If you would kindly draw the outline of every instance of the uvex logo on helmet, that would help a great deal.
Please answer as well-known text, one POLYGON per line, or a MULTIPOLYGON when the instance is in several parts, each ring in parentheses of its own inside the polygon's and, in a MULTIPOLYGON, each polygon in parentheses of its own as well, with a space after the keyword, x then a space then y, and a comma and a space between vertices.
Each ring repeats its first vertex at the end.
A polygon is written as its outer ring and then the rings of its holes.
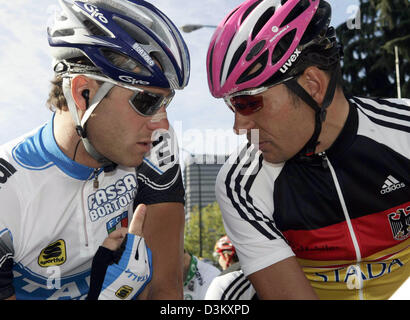
POLYGON ((92 17, 97 19, 101 22, 105 24, 109 23, 108 22, 108 19, 102 14, 96 6, 87 3, 85 4, 84 5, 85 9, 90 13, 92 17))
POLYGON ((302 52, 298 50, 300 49, 296 49, 295 51, 290 57, 285 64, 281 67, 280 72, 284 74, 285 73, 286 73, 289 69, 297 59, 301 53, 302 52))

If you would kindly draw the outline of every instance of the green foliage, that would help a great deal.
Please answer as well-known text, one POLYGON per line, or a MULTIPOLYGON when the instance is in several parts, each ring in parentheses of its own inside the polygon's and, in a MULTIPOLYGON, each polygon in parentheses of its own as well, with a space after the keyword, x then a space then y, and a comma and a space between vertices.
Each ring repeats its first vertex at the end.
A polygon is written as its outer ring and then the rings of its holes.
POLYGON ((401 85, 402 97, 410 97, 410 33, 410 5, 408 0, 360 0, 360 8, 361 18, 360 29, 349 29, 346 22, 337 28, 337 34, 340 41, 344 46, 343 72, 345 81, 345 90, 347 94, 378 97, 397 97, 394 46, 399 47, 401 85))
MULTIPOLYGON (((215 202, 203 208, 202 209, 202 258, 214 260, 213 256, 213 252, 216 241, 221 237, 226 234, 223 224, 221 212, 218 204, 215 202)), ((199 257, 200 256, 199 235, 199 211, 197 205, 190 214, 185 225, 185 241, 184 246, 187 251, 199 257)))

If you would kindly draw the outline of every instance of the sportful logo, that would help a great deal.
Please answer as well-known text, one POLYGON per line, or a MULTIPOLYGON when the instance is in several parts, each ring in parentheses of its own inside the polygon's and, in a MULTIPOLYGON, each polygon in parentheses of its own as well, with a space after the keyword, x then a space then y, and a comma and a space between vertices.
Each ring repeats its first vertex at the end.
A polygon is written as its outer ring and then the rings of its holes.
POLYGON ((126 299, 131 293, 133 290, 133 288, 129 286, 125 285, 124 285, 118 289, 115 294, 118 298, 122 299, 126 299))
POLYGON ((102 14, 96 6, 89 4, 85 3, 87 4, 84 4, 84 8, 92 15, 90 16, 97 19, 101 22, 105 24, 109 23, 108 22, 108 19, 102 14))
POLYGON ((397 190, 405 187, 406 185, 403 183, 401 183, 391 175, 389 175, 385 181, 380 192, 382 194, 386 194, 397 190))
POLYGON ((57 240, 57 241, 50 244, 44 249, 41 252, 38 258, 38 263, 41 267, 58 266, 62 264, 66 261, 66 248, 65 241, 62 239, 57 240))
POLYGON ((287 61, 282 67, 280 70, 283 74, 286 73, 293 64, 297 59, 301 53, 302 52, 298 50, 300 49, 296 49, 295 51, 290 57, 287 61))

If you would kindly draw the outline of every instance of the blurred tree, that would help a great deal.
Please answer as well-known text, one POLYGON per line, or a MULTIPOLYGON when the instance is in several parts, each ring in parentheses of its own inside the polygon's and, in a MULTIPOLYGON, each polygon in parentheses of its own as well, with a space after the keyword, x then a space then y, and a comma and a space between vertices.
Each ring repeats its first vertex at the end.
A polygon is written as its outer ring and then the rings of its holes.
MULTIPOLYGON (((215 202, 207 206, 202 209, 202 248, 203 258, 214 260, 213 256, 213 252, 216 241, 226 233, 223 225, 221 212, 218 204, 215 202)), ((186 250, 199 257, 199 213, 197 205, 193 209, 189 216, 185 226, 185 235, 184 246, 186 250)))
POLYGON ((359 0, 361 19, 359 29, 353 27, 347 22, 337 27, 337 34, 340 41, 344 46, 343 72, 344 76, 346 93, 354 95, 381 97, 397 97, 394 45, 398 47, 400 60, 400 78, 402 97, 410 97, 410 4, 409 0, 359 0))

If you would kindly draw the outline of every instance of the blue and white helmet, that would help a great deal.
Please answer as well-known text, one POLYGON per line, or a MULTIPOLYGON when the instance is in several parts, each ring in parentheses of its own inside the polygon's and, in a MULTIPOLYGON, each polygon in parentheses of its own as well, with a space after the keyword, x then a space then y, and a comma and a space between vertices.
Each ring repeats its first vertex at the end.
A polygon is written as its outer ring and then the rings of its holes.
POLYGON ((84 0, 76 1, 58 0, 64 11, 56 15, 52 26, 48 27, 48 40, 51 47, 51 53, 54 59, 54 67, 57 72, 61 68, 60 63, 65 62, 71 58, 86 57, 92 62, 101 74, 114 80, 129 84, 151 86, 174 89, 182 89, 188 84, 190 69, 190 61, 188 49, 179 31, 169 18, 154 6, 146 1, 140 0, 84 0), (115 54, 128 58, 127 63, 117 66, 110 58, 115 54), (141 71, 137 73, 132 71, 138 66, 141 71), (159 63, 160 67, 155 63, 154 59, 159 63))
POLYGON ((52 26, 48 26, 48 38, 53 58, 54 72, 63 78, 62 89, 67 101, 67 105, 75 123, 77 132, 82 139, 85 148, 92 157, 101 163, 111 165, 111 161, 97 151, 87 136, 85 126, 92 113, 116 82, 127 84, 148 86, 164 88, 173 90, 182 89, 188 84, 190 69, 190 61, 188 49, 181 35, 169 18, 154 6, 144 0, 81 0, 77 1, 59 0, 63 11, 55 16, 52 26), (88 109, 80 119, 70 88, 70 78, 79 74, 96 75, 104 82, 94 96, 88 109), (93 66, 86 62, 82 62, 84 57, 91 61, 93 66))

